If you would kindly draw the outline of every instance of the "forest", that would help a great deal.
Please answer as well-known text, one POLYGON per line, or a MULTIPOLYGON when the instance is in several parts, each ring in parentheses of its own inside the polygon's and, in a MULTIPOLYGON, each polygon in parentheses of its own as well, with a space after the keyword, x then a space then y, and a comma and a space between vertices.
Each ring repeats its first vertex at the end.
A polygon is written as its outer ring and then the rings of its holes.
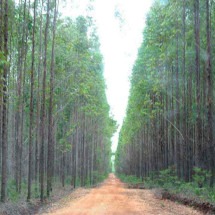
POLYGON ((175 185, 181 181, 187 182, 191 186, 192 182, 197 183, 198 192, 203 193, 203 187, 214 187, 215 183, 215 173, 214 114, 215 110, 214 103, 214 78, 215 70, 214 66, 215 56, 215 6, 214 1, 210 0, 171 0, 167 1, 155 1, 147 17, 146 25, 143 35, 142 44, 138 51, 138 55, 134 65, 130 81, 131 85, 129 100, 127 108, 127 113, 120 132, 119 143, 116 156, 116 161, 117 173, 135 176, 143 180, 148 179, 156 181, 161 184, 171 178, 171 183, 175 185))
MULTIPOLYGON (((145 207, 140 196, 149 195, 148 205, 153 200, 148 188, 160 188, 175 192, 194 193, 195 197, 204 197, 207 201, 215 203, 215 108, 214 104, 215 98, 214 80, 215 76, 215 0, 154 0, 146 20, 146 24, 142 34, 142 42, 139 47, 130 78, 130 88, 127 109, 123 124, 118 126, 108 102, 106 81, 104 73, 105 64, 95 20, 92 16, 81 15, 74 18, 64 16, 61 12, 61 0, 0 0, 0 173, 1 191, 0 206, 22 200, 28 203, 36 199, 42 203, 67 186, 71 192, 90 193, 85 203, 86 210, 96 194, 99 201, 92 208, 105 200, 104 205, 112 203, 113 208, 109 208, 110 214, 116 209, 122 209, 122 213, 138 209, 131 205, 139 205, 145 207), (128 191, 125 185, 126 180, 132 183, 144 183, 144 195, 137 192, 128 191), (112 151, 112 138, 118 127, 120 128, 118 144, 116 152, 112 151), (137 197, 127 202, 129 192, 137 197), (122 199, 127 207, 121 208, 122 204, 117 198, 122 199)), ((121 25, 125 24, 120 10, 115 12, 115 18, 121 19, 121 25)), ((156 205, 166 204, 160 202, 151 206, 156 215, 156 205)), ((78 200, 72 209, 77 209, 79 204, 78 200)))
POLYGON ((0 7, 0 93, 0 148, 1 202, 12 201, 23 198, 29 201, 33 198, 39 198, 43 202, 59 184, 63 187, 69 184, 75 188, 80 186, 93 185, 104 179, 110 170, 111 142, 112 135, 116 129, 116 122, 110 115, 110 108, 107 102, 105 91, 106 86, 103 75, 103 58, 100 52, 100 45, 94 24, 91 18, 87 18, 80 16, 75 20, 62 16, 59 11, 59 1, 55 0, 40 1, 42 0, 26 1, 0 0, 0 7))

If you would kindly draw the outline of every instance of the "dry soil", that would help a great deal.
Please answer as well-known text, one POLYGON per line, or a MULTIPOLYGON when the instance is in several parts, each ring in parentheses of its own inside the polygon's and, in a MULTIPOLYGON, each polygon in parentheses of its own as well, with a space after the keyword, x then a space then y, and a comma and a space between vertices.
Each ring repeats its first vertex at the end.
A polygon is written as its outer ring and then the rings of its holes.
POLYGON ((58 215, 126 215, 133 214, 156 215, 199 215, 203 213, 197 211, 192 208, 181 205, 168 200, 164 200, 160 199, 154 195, 153 191, 149 190, 129 189, 114 175, 110 174, 108 179, 100 186, 96 188, 88 189, 78 189, 72 193, 70 197, 58 203, 57 203, 46 212, 41 214, 58 215))

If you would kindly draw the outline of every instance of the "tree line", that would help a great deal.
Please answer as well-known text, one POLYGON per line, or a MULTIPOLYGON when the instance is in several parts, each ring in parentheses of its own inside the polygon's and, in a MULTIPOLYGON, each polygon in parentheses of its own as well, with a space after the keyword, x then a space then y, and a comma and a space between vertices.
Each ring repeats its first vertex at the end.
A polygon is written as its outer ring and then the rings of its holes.
POLYGON ((123 173, 129 175, 135 175, 141 178, 147 177, 151 175, 155 177, 162 170, 171 168, 179 178, 185 181, 193 181, 194 168, 198 168, 208 172, 210 176, 206 183, 214 187, 215 167, 214 120, 214 67, 213 63, 215 59, 214 33, 215 25, 215 2, 211 0, 184 0, 180 1, 174 0, 168 0, 166 1, 155 1, 147 17, 146 25, 143 35, 143 40, 138 52, 137 58, 133 68, 131 79, 131 86, 127 114, 121 129, 119 139, 119 143, 116 156, 116 164, 118 173, 123 173))
POLYGON ((1 0, 0 5, 0 87, 0 151, 1 191, 1 202, 11 200, 15 197, 26 196, 29 202, 32 198, 40 197, 41 201, 50 196, 55 184, 60 183, 64 186, 69 183, 73 187, 96 184, 105 175, 109 172, 111 151, 111 137, 116 128, 116 122, 110 117, 108 104, 105 93, 105 83, 103 75, 103 67, 102 56, 99 49, 99 42, 92 19, 80 16, 75 20, 61 16, 59 12, 59 0, 22 0, 18 1, 8 0, 1 0))

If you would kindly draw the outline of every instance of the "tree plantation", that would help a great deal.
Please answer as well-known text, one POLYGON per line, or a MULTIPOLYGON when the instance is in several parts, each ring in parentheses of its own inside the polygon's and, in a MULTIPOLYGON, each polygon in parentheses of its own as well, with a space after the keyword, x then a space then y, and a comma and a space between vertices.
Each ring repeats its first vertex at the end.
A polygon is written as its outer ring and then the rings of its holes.
POLYGON ((28 200, 38 197, 43 201, 55 189, 55 185, 61 183, 63 187, 68 183, 73 187, 96 184, 104 178, 110 170, 111 140, 112 135, 116 129, 116 122, 110 117, 108 104, 105 93, 105 84, 103 74, 102 56, 99 49, 99 41, 91 18, 79 17, 75 20, 61 17, 59 13, 59 0, 34 1, 28 0, 17 1, 7 0, 0 0, 0 85, 1 89, 0 98, 0 155, 1 161, 0 165, 1 177, 1 202, 15 200, 22 197, 28 200))
MULTIPOLYGON (((201 214, 201 205, 204 213, 215 212, 215 102, 215 0, 145 0, 143 11, 153 2, 146 19, 145 28, 141 34, 142 41, 133 62, 133 47, 137 50, 133 26, 139 17, 137 7, 131 8, 131 2, 142 9, 142 0, 112 1, 88 0, 84 1, 36 0, 0 0, 0 192, 0 214, 24 214, 24 212, 15 213, 10 211, 22 207, 31 214, 131 214, 179 214, 201 214), (131 62, 130 88, 126 113, 118 134, 116 118, 121 119, 117 114, 123 114, 123 104, 119 106, 112 104, 112 98, 123 103, 124 84, 131 62), (178 196, 176 198, 155 198, 156 191, 178 196), (184 195, 186 207, 163 199, 169 199, 179 202, 177 198, 184 195), (119 133, 119 137, 116 153, 113 149, 119 133), (64 14, 69 11, 69 4, 72 12, 69 18, 64 14), (200 207, 195 206, 193 201, 200 201, 200 207), (113 84, 108 77, 114 74, 113 84), (192 208, 187 207, 190 200, 192 208), (113 88, 115 83, 119 91, 113 88), (111 44, 103 44, 108 40, 111 44), (51 210, 43 209, 50 206, 51 210), (82 5, 85 11, 81 13, 82 5), (65 205, 60 201, 65 199, 65 205)), ((141 17, 140 22, 144 23, 141 17)))
POLYGON ((215 2, 211 0, 183 0, 179 1, 173 0, 155 1, 147 17, 146 27, 143 33, 143 39, 133 70, 131 78, 131 86, 126 118, 121 128, 116 158, 117 172, 129 175, 134 175, 143 179, 150 177, 151 181, 157 179, 165 181, 172 175, 174 181, 181 180, 186 182, 190 182, 194 181, 198 183, 198 187, 207 186, 213 187, 215 183, 215 168, 214 119, 214 84, 213 86, 215 66, 214 64, 215 58, 215 48, 214 44, 215 40, 215 2), (165 175, 166 179, 161 177, 165 175))

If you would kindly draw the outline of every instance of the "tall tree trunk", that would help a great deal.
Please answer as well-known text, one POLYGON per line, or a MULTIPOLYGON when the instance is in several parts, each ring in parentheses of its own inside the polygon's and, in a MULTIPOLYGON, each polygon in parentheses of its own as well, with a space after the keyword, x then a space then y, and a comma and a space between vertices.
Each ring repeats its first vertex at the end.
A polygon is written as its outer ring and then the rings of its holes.
POLYGON ((187 87, 186 80, 186 0, 183 0, 183 4, 182 17, 183 17, 182 24, 182 31, 183 45, 182 62, 183 88, 183 113, 182 118, 183 131, 182 129, 183 135, 183 161, 184 173, 184 177, 185 181, 189 181, 190 170, 189 167, 188 150, 189 145, 188 147, 189 142, 187 140, 187 102, 186 85, 187 87))
POLYGON ((33 142, 33 125, 34 119, 33 121, 34 107, 33 101, 34 97, 34 73, 35 55, 35 34, 36 16, 36 8, 37 0, 35 0, 34 3, 34 19, 33 23, 32 42, 32 52, 31 71, 31 81, 30 100, 30 116, 29 129, 29 155, 28 174, 28 191, 27 200, 29 201, 31 198, 31 190, 32 172, 32 154, 33 146, 32 148, 33 142))
POLYGON ((55 0, 55 7, 54 18, 53 29, 52 48, 51 64, 50 79, 50 89, 49 108, 49 116, 48 135, 48 149, 47 162, 48 166, 47 173, 47 196, 49 197, 52 190, 52 180, 54 172, 54 150, 53 131, 53 105, 54 87, 54 69, 55 69, 54 65, 55 43, 55 34, 56 28, 57 10, 57 1, 55 0))
MULTIPOLYGON (((1 177, 2 175, 1 182, 1 201, 4 202, 6 201, 6 197, 7 179, 7 170, 8 154, 8 150, 7 131, 7 82, 8 66, 6 65, 4 66, 3 77, 3 88, 2 92, 3 96, 2 113, 2 168, 1 177)), ((8 0, 5 0, 4 3, 4 55, 6 60, 7 60, 8 52, 8 0)))
MULTIPOLYGON (((42 62, 42 56, 43 56, 42 52, 43 50, 42 45, 42 41, 43 21, 42 10, 41 8, 40 15, 40 37, 39 48, 38 53, 39 51, 38 60, 38 65, 37 82, 37 105, 36 124, 36 131, 35 150, 35 178, 36 184, 38 184, 39 163, 40 157, 39 152, 40 154, 40 144, 39 144, 41 139, 40 138, 40 124, 41 106, 41 92, 40 94, 42 82, 41 78, 42 62)), ((43 1, 41 7, 42 9, 43 7, 43 1)), ((36 188, 37 190, 37 186, 36 185, 36 188)))
MULTIPOLYGON (((179 34, 177 31, 176 39, 176 92, 176 126, 179 131, 180 129, 180 106, 179 108, 180 103, 179 98, 180 98, 179 93, 179 34)), ((177 174, 180 179, 181 175, 181 142, 181 138, 178 131, 174 134, 176 134, 176 148, 175 146, 176 152, 176 158, 177 174)), ((176 29, 178 30, 179 27, 178 18, 177 16, 177 27, 176 29)), ((177 9, 178 11, 178 8, 177 9)))
POLYGON ((19 73, 17 84, 18 109, 16 115, 16 145, 17 149, 16 154, 16 185, 17 192, 21 193, 22 185, 22 176, 23 168, 22 164, 23 144, 24 131, 23 133, 24 127, 24 107, 25 97, 24 93, 25 81, 27 66, 27 52, 28 48, 27 43, 28 34, 27 23, 28 18, 27 15, 27 2, 26 0, 24 1, 23 10, 23 19, 21 35, 21 41, 22 41, 19 47, 18 71, 19 73))
POLYGON ((210 182, 210 186, 212 187, 214 183, 215 171, 214 152, 215 154, 214 148, 213 123, 213 111, 212 107, 213 103, 213 81, 212 74, 211 55, 211 40, 210 13, 209 0, 206 0, 206 22, 207 42, 207 54, 206 65, 207 81, 206 79, 207 85, 207 113, 208 127, 207 132, 208 130, 208 139, 207 144, 209 147, 209 166, 212 173, 211 179, 210 182))
MULTIPOLYGON (((0 123, 1 121, 0 126, 0 173, 1 171, 2 165, 1 161, 2 163, 2 156, 1 158, 2 154, 2 111, 3 95, 3 87, 2 89, 3 83, 3 79, 4 78, 0 77, 0 123)), ((3 40, 4 30, 3 32, 4 26, 4 15, 3 0, 0 0, 0 53, 3 53, 4 50, 3 45, 3 40)), ((0 74, 3 74, 2 68, 0 68, 0 74)))
POLYGON ((200 168, 201 166, 201 154, 202 150, 201 141, 201 124, 200 111, 201 105, 200 100, 201 102, 200 95, 200 27, 199 8, 199 0, 194 0, 194 15, 195 21, 194 19, 195 38, 195 62, 196 80, 196 104, 197 108, 196 125, 196 132, 195 130, 196 135, 195 139, 196 145, 196 158, 197 164, 200 168))
POLYGON ((43 64, 44 68, 43 73, 42 95, 41 114, 41 127, 40 125, 41 133, 41 138, 40 157, 40 199, 42 203, 44 200, 44 180, 45 162, 45 139, 46 141, 45 135, 45 131, 46 109, 46 104, 45 106, 46 100, 46 85, 47 67, 47 52, 48 38, 48 34, 50 10, 50 0, 48 0, 47 2, 47 6, 46 25, 45 30, 44 49, 44 60, 43 64))

